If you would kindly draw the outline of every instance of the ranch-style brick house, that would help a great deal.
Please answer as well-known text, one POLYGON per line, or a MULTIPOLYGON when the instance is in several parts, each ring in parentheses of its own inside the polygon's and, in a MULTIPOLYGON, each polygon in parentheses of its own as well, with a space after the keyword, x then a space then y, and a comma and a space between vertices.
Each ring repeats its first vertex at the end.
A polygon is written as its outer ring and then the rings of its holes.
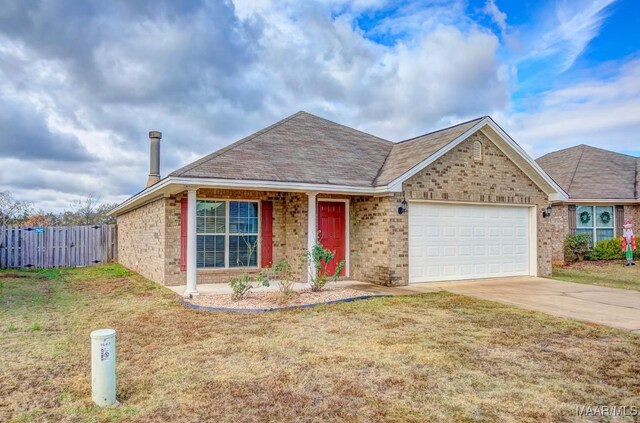
MULTIPOLYGON (((397 143, 373 136, 301 111, 159 179, 159 132, 151 132, 151 170, 147 187, 111 211, 118 221, 118 255, 120 263, 163 285, 186 285, 185 294, 197 294, 197 284, 224 282, 243 272, 254 272, 283 258, 293 261, 318 241, 347 263, 342 274, 345 278, 385 285, 404 285, 417 282, 533 275, 550 276, 557 213, 546 214, 551 203, 566 204, 571 197, 488 116, 397 143)), ((307 279, 306 269, 294 266, 298 280, 307 279)))
POLYGON ((625 219, 631 219, 637 229, 640 224, 640 158, 584 145, 573 147, 550 153, 539 158, 537 162, 562 188, 568 195, 568 199, 553 202, 553 212, 551 219, 553 226, 552 244, 553 248, 553 260, 564 261, 563 240, 569 234, 583 233, 588 235, 592 246, 597 242, 621 236, 625 219))

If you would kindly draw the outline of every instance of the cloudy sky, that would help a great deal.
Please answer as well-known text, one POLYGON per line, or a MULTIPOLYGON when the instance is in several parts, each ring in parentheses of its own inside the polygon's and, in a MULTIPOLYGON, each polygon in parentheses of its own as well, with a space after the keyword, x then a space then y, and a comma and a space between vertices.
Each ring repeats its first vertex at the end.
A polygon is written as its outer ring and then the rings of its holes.
POLYGON ((162 130, 162 175, 301 109, 396 141, 488 113, 533 156, 582 143, 640 156, 640 4, 635 0, 528 1, 504 0, 452 1, 408 1, 362 0, 290 1, 262 0, 208 1, 140 0, 130 1, 0 0, 0 191, 7 190, 45 210, 61 211, 75 200, 93 192, 106 202, 122 201, 144 187, 148 170, 148 130, 162 130))

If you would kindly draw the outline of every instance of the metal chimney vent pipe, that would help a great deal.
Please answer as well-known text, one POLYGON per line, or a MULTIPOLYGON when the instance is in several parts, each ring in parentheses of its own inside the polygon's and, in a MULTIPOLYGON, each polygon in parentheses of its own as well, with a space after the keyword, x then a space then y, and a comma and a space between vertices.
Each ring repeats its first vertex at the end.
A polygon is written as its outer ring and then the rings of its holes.
POLYGON ((146 187, 150 187, 156 183, 160 180, 160 141, 162 137, 162 133, 159 131, 149 131, 150 147, 150 170, 148 179, 146 187))

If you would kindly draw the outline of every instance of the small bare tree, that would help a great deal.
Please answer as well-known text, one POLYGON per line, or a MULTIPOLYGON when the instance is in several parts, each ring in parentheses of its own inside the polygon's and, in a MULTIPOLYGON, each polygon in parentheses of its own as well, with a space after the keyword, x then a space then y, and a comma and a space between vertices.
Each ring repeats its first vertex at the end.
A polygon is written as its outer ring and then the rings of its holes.
MULTIPOLYGON (((255 281, 252 281, 248 272, 245 272, 241 275, 231 279, 228 283, 233 290, 232 299, 237 300, 244 299, 251 290, 260 287, 270 287, 270 275, 268 269, 262 269, 255 277, 255 281)), ((247 244, 247 252, 246 263, 238 261, 237 265, 249 266, 253 255, 257 248, 257 241, 253 242, 249 242, 242 234, 242 240, 247 244)))
POLYGON ((115 218, 107 216, 107 212, 114 208, 118 204, 112 203, 100 203, 100 198, 91 192, 89 195, 72 203, 71 210, 66 210, 58 216, 60 224, 64 226, 89 225, 110 224, 115 223, 115 218))
POLYGON ((16 223, 16 219, 28 216, 32 207, 30 202, 17 200, 10 191, 0 192, 0 226, 7 226, 16 223))
POLYGON ((93 193, 91 193, 84 198, 80 200, 76 200, 73 204, 73 208, 79 220, 81 225, 89 225, 94 223, 94 217, 97 208, 99 204, 99 198, 93 193))

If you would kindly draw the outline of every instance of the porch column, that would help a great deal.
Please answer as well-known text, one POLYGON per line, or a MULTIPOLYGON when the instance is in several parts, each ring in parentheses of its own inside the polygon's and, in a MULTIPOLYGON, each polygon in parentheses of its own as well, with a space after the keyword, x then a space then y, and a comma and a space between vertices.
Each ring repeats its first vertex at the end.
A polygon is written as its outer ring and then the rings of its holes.
MULTIPOLYGON (((307 192, 308 200, 308 242, 307 249, 310 253, 317 242, 317 211, 316 200, 317 192, 307 192)), ((315 278, 315 269, 311 260, 310 260, 308 264, 308 276, 309 282, 313 276, 315 278)))
POLYGON ((187 221, 186 274, 186 286, 185 295, 198 295, 197 286, 197 258, 196 251, 197 247, 196 214, 196 189, 190 188, 189 187, 187 195, 187 221))

